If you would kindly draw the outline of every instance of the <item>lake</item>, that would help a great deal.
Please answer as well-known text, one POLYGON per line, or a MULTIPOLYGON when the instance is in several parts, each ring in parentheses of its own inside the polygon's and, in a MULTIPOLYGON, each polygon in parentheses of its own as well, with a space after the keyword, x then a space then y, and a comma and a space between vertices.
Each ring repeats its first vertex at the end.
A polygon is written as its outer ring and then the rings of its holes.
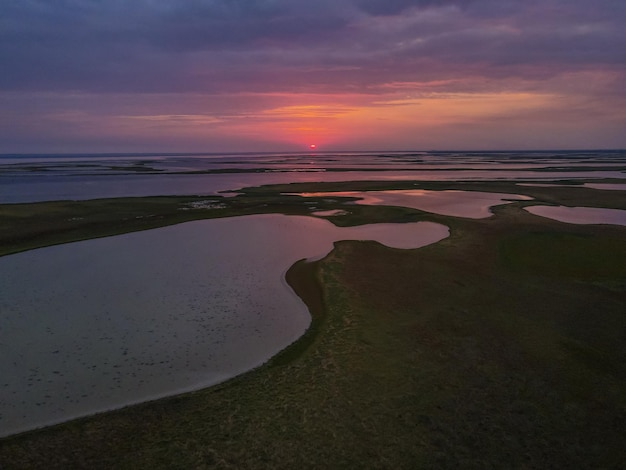
POLYGON ((447 227, 435 223, 379 224, 340 229, 320 218, 269 214, 191 222, 159 229, 44 248, 0 258, 0 347, 0 436, 215 384, 262 364, 301 335, 310 323, 309 311, 283 280, 286 270, 299 259, 325 256, 338 239, 375 240, 394 248, 415 248, 439 241, 449 235, 447 227))

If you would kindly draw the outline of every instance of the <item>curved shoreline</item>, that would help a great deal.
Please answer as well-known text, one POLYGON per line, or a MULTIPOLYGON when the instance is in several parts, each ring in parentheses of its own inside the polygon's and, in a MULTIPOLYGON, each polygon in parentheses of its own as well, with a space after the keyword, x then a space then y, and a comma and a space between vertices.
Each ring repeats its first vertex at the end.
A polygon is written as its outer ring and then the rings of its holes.
POLYGON ((62 426, 70 426, 100 416, 122 411, 126 409, 144 405, 148 406, 157 402, 172 400, 188 395, 220 387, 227 386, 231 383, 244 379, 246 375, 251 374, 262 368, 269 367, 284 366, 296 360, 312 343, 319 332, 321 324, 324 320, 326 310, 323 302, 322 293, 317 275, 321 259, 316 261, 299 260, 290 267, 285 275, 285 280, 296 295, 304 302, 311 316, 311 321, 308 327, 301 336, 267 360, 248 370, 224 379, 218 382, 203 386, 193 386, 175 392, 146 397, 127 403, 122 406, 98 410, 88 414, 83 414, 62 419, 21 431, 0 436, 0 442, 14 439, 29 435, 33 435, 62 426))
POLYGON ((322 257, 332 250, 334 240, 366 239, 401 248, 415 248, 438 241, 449 234, 446 226, 425 221, 407 224, 375 224, 341 229, 320 218, 266 214, 195 222, 145 232, 83 242, 15 255, 0 261, 0 282, 6 288, 3 343, 20 356, 6 356, 0 362, 5 380, 1 405, 3 436, 125 406, 211 386, 261 365, 305 333, 311 320, 310 313, 283 279, 296 257, 322 257), (22 342, 32 346, 23 349, 22 342), (18 402, 8 397, 21 397, 18 402))
MULTIPOLYGON (((146 403, 23 434, 0 439, 0 458, 7 468, 44 468, 88 465, 94 468, 230 467, 293 468, 322 459, 348 465, 358 462, 409 468, 417 462, 432 467, 479 466, 487 461, 495 466, 613 467, 624 461, 622 436, 613 425, 626 408, 619 396, 626 388, 619 334, 624 330, 624 227, 607 226, 573 226, 552 221, 524 212, 522 202, 496 208, 492 217, 475 221, 425 215, 423 220, 449 221, 451 238, 418 250, 389 250, 373 243, 339 243, 325 259, 306 267, 301 261, 288 270, 290 280, 305 292, 314 283, 321 288, 305 294, 327 307, 317 333, 303 349, 297 348, 279 363, 270 363, 208 389, 146 403)), ((581 190, 541 189, 548 197, 538 198, 549 203, 581 190)), ((392 218, 412 214, 391 209, 384 213, 392 218)), ((357 214, 381 217, 379 210, 357 214)))
POLYGON ((321 325, 326 315, 326 308, 324 304, 323 293, 320 283, 319 276, 319 266, 323 258, 315 261, 300 260, 293 264, 285 274, 285 280, 291 288, 305 304, 311 316, 311 321, 307 329, 302 336, 272 357, 268 362, 269 367, 289 364, 305 353, 308 348, 312 343, 319 332, 321 325))

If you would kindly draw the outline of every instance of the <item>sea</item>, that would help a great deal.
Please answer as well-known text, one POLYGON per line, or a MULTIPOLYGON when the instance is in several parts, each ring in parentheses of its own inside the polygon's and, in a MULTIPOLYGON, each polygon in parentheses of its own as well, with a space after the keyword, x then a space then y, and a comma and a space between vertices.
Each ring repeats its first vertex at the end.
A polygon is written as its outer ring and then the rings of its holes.
POLYGON ((476 151, 338 152, 292 153, 247 153, 231 154, 209 153, 181 154, 76 154, 0 155, 0 203, 16 203, 61 200, 82 200, 99 198, 165 195, 215 195, 234 191, 245 187, 296 182, 325 182, 371 180, 474 181, 481 180, 513 180, 531 182, 580 179, 599 180, 625 178, 626 150, 586 150, 582 151, 500 151, 480 152, 476 151))

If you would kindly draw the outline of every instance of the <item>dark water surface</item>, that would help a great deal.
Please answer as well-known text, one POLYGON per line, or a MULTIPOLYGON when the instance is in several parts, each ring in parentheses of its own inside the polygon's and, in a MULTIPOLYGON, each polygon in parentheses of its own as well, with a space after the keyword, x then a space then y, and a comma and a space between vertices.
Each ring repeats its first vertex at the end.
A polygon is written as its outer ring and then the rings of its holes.
POLYGON ((80 200, 98 198, 163 195, 212 195, 219 192, 267 184, 298 182, 327 182, 363 180, 437 180, 441 181, 511 179, 547 181, 564 178, 570 179, 591 178, 625 178, 626 153, 617 151, 591 152, 459 152, 349 153, 303 154, 184 155, 146 155, 0 156, 0 203, 30 202, 56 200, 80 200))

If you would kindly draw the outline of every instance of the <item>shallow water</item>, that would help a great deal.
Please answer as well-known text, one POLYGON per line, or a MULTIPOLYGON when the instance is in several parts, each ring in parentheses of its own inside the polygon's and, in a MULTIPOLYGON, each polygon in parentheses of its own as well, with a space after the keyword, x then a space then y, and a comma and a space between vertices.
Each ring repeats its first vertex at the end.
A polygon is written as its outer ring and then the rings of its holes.
POLYGON ((462 152, 360 153, 356 152, 345 152, 337 154, 176 155, 32 156, 13 157, 0 155, 0 203, 8 203, 165 195, 212 195, 224 191, 232 191, 245 187, 269 184, 299 182, 331 182, 365 180, 453 181, 502 180, 519 179, 541 181, 548 181, 556 179, 607 178, 623 179, 626 175, 620 170, 626 158, 621 152, 595 152, 588 153, 566 152, 488 152, 484 153, 462 152), (233 173, 201 174, 196 172, 226 170, 233 173))
POLYGON ((324 217, 328 217, 345 215, 348 213, 344 210, 338 209, 334 209, 332 210, 324 210, 311 212, 311 215, 316 216, 324 217))
POLYGON ((246 173, 191 175, 146 175, 70 176, 60 175, 50 176, 26 175, 11 178, 0 176, 0 203, 17 203, 62 200, 83 200, 101 198, 155 196, 162 195, 215 195, 223 191, 234 191, 241 188, 271 184, 281 184, 305 182, 382 181, 469 181, 499 179, 534 178, 538 179, 579 178, 615 178, 620 176, 620 172, 581 172, 576 174, 555 172, 536 173, 524 171, 435 170, 429 172, 409 171, 288 172, 246 173))
POLYGON ((438 241, 449 235, 446 226, 425 222, 409 224, 380 224, 340 229, 320 218, 272 214, 198 221, 165 228, 45 248, 0 258, 0 436, 168 395, 209 386, 260 365, 303 333, 311 320, 305 306, 284 282, 284 272, 298 259, 323 256, 331 250, 334 241, 345 239, 372 239, 396 248, 414 248, 438 241))
POLYGON ((616 190, 621 191, 626 190, 626 184, 616 183, 587 183, 583 186, 588 187, 593 189, 608 190, 616 190))
POLYGON ((318 196, 356 197, 360 198, 355 204, 368 205, 383 205, 407 207, 443 215, 471 218, 485 218, 491 215, 490 208, 494 206, 508 203, 517 200, 532 200, 532 198, 522 195, 450 190, 443 191, 421 190, 392 190, 388 191, 306 193, 300 193, 303 197, 312 196, 318 196))
POLYGON ((559 187, 578 188, 586 186, 584 185, 575 185, 567 184, 545 183, 515 183, 519 186, 534 187, 559 187))
POLYGON ((530 213, 555 220, 568 223, 577 224, 599 224, 626 225, 626 210, 601 208, 579 207, 551 206, 530 206, 524 208, 530 213))

